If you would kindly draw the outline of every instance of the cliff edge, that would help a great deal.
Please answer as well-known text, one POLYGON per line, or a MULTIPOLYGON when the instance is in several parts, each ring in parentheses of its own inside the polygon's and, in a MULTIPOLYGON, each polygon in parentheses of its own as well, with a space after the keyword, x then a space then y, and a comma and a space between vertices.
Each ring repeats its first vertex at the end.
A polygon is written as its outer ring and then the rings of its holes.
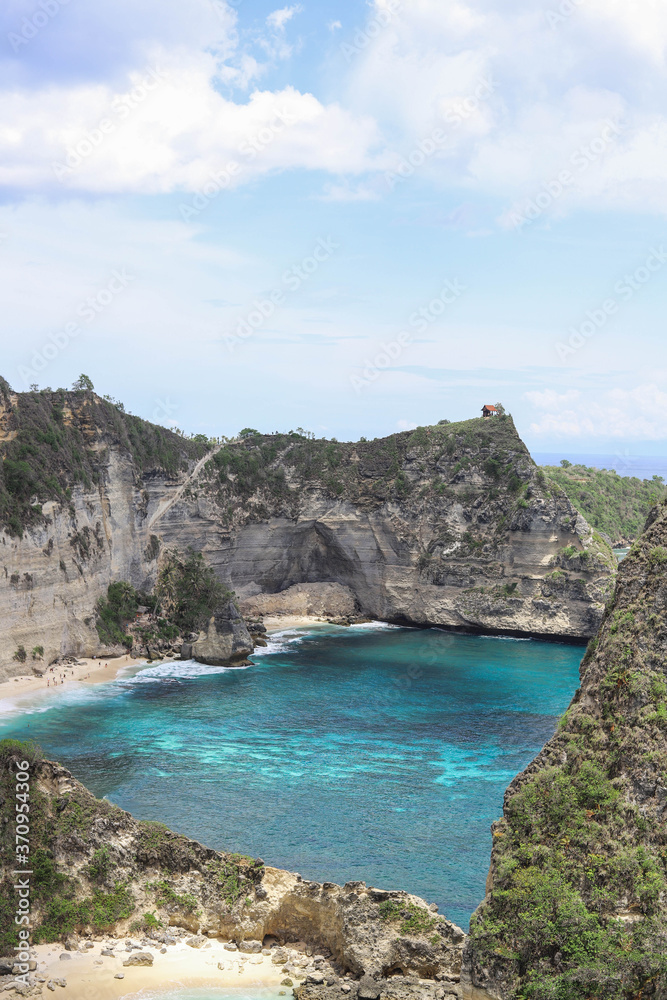
POLYGON ((473 917, 464 967, 466 981, 500 998, 643 997, 665 998, 667 988, 667 503, 653 510, 644 532, 620 567, 615 596, 604 617, 598 637, 591 642, 581 668, 581 685, 556 734, 536 759, 507 789, 503 818, 493 826, 493 851, 486 898, 473 917))
POLYGON ((263 595, 280 595, 294 586, 333 582, 350 589, 362 614, 397 624, 445 626, 471 632, 534 636, 581 641, 595 634, 615 580, 616 562, 608 544, 577 512, 564 492, 536 467, 509 417, 441 424, 372 441, 345 443, 312 439, 300 434, 264 436, 253 432, 220 448, 204 466, 194 487, 170 508, 155 527, 173 548, 199 547, 222 580, 244 600, 260 607, 263 595))

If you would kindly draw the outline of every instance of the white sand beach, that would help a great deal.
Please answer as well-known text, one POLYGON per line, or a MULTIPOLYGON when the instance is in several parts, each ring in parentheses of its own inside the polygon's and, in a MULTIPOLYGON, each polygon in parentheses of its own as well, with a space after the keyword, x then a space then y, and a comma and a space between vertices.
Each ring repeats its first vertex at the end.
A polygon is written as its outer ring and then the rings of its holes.
MULTIPOLYGON (((65 988, 56 985, 55 1000, 59 995, 76 1000, 89 1000, 92 995, 98 1000, 111 1000, 143 991, 170 991, 184 987, 280 987, 291 997, 292 989, 281 984, 286 977, 281 964, 273 964, 270 954, 248 954, 225 949, 225 942, 215 939, 206 940, 201 948, 192 948, 181 938, 169 946, 154 942, 133 951, 126 950, 126 940, 106 938, 90 942, 93 946, 84 951, 66 951, 61 944, 38 945, 30 951, 37 962, 37 969, 31 976, 51 980, 66 979, 65 988), (138 952, 152 954, 153 966, 124 966, 123 962, 138 952), (113 956, 103 955, 102 950, 114 952, 113 956)), ((135 945, 139 942, 135 936, 132 940, 135 945)))
POLYGON ((147 661, 140 659, 135 659, 129 655, 113 658, 80 658, 76 664, 61 664, 46 668, 43 676, 37 676, 31 673, 12 678, 0 683, 0 699, 21 696, 27 693, 42 691, 46 689, 53 690, 54 694, 58 691, 64 690, 74 682, 89 684, 103 683, 114 679, 122 669, 132 665, 141 665, 147 661))

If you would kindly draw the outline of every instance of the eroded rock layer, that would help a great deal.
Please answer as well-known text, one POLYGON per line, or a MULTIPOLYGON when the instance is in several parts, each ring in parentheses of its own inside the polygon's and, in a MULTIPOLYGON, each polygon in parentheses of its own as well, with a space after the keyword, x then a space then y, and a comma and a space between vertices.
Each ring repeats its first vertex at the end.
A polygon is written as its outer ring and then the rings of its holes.
POLYGON ((294 607, 281 603, 281 611, 298 613, 303 605, 294 585, 327 581, 345 586, 355 596, 359 612, 387 621, 513 634, 528 634, 579 640, 594 635, 613 585, 616 564, 609 546, 577 513, 564 493, 538 471, 509 418, 440 425, 380 440, 353 444, 309 440, 297 435, 252 436, 219 449, 200 474, 196 488, 183 495, 159 520, 159 533, 171 546, 200 548, 225 582, 256 609, 264 598, 292 590, 294 607))
POLYGON ((594 635, 615 576, 615 561, 607 543, 579 516, 564 493, 537 469, 508 417, 440 425, 375 441, 347 445, 294 434, 266 436, 254 434, 220 447, 185 439, 126 414, 90 392, 13 394, 0 388, 0 617, 0 677, 41 668, 61 654, 90 655, 100 651, 93 609, 110 582, 124 579, 139 588, 152 588, 164 549, 201 550, 220 578, 256 611, 263 605, 298 614, 308 607, 330 616, 361 614, 392 622, 581 640, 594 635))

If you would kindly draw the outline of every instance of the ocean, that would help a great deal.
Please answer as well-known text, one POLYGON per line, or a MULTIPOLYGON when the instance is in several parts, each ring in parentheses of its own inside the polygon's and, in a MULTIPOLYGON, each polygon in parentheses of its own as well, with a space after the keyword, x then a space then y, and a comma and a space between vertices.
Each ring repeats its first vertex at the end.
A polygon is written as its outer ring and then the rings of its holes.
POLYGON ((504 790, 549 739, 576 689, 583 647, 535 641, 461 635, 440 631, 373 625, 349 628, 322 626, 308 632, 288 631, 253 656, 253 665, 244 669, 213 668, 188 661, 134 668, 111 683, 44 692, 29 705, 0 703, 0 736, 37 739, 48 757, 62 762, 96 795, 105 796, 141 819, 155 820, 215 848, 252 854, 272 865, 301 873, 304 878, 342 883, 358 879, 381 888, 403 888, 439 905, 441 912, 464 928, 483 895, 491 847, 490 824, 501 815, 504 790))

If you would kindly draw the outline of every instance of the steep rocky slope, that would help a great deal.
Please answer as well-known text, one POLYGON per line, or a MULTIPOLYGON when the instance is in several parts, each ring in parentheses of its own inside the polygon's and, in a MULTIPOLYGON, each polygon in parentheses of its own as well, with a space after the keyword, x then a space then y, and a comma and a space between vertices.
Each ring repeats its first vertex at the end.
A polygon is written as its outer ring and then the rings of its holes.
POLYGON ((94 623, 94 604, 112 581, 126 580, 143 589, 154 584, 161 543, 147 528, 148 513, 175 493, 192 467, 208 450, 204 443, 189 441, 120 411, 117 407, 89 392, 46 392, 13 394, 0 382, 0 656, 0 677, 21 673, 49 662, 60 653, 91 654, 100 646, 94 623))
MULTIPOLYGON (((339 977, 350 974, 350 995, 356 998, 360 983, 399 974, 407 982, 425 980, 425 989, 411 995, 436 997, 436 985, 444 981, 455 994, 460 972, 463 932, 419 899, 404 892, 370 889, 360 881, 341 886, 303 881, 299 875, 268 867, 261 860, 217 852, 171 832, 158 823, 138 822, 117 806, 95 799, 66 769, 30 753, 30 857, 33 942, 64 940, 72 934, 110 934, 125 936, 129 930, 173 927, 237 942, 273 940, 281 944, 303 940, 329 958, 314 979, 338 984, 339 977)), ((0 956, 8 955, 18 939, 13 917, 16 908, 14 824, 8 818, 0 829, 0 956)), ((6 802, 14 799, 17 768, 26 753, 26 744, 13 746, 0 743, 0 794, 6 802)))
POLYGON ((219 448, 201 439, 190 441, 124 413, 92 392, 36 392, 16 395, 0 381, 0 678, 51 662, 58 654, 90 655, 100 650, 93 607, 111 581, 126 580, 139 589, 151 589, 165 549, 201 551, 222 581, 244 598, 281 592, 297 584, 335 583, 349 588, 361 612, 388 621, 580 640, 595 634, 616 568, 609 548, 575 511, 565 494, 536 468, 509 418, 441 425, 370 442, 340 444, 299 435, 248 436, 219 448))
POLYGON ((471 938, 466 957, 466 978, 498 997, 564 998, 587 997, 667 997, 667 504, 652 511, 646 529, 621 566, 614 600, 607 610, 598 636, 590 645, 581 670, 581 685, 557 733, 525 772, 517 777, 506 792, 503 817, 493 828, 494 845, 486 898, 471 921, 471 938))
POLYGON ((615 562, 609 546, 588 526, 562 491, 536 468, 509 417, 433 426, 375 441, 352 444, 307 439, 299 435, 252 435, 224 447, 206 464, 196 484, 160 519, 159 532, 172 546, 200 548, 225 582, 244 599, 262 593, 275 594, 297 584, 331 581, 351 588, 363 613, 397 623, 441 625, 464 629, 582 639, 594 635, 613 584, 615 562))

